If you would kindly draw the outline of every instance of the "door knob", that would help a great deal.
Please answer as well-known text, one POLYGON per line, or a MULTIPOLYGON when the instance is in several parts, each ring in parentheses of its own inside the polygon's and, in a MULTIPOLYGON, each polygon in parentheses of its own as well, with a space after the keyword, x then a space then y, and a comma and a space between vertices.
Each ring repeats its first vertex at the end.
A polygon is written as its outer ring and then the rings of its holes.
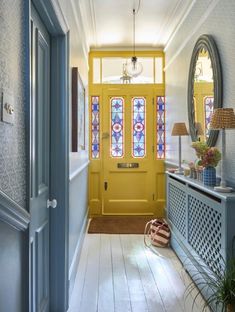
POLYGON ((49 207, 54 208, 58 207, 57 206, 57 201, 58 200, 54 199, 50 201, 48 198, 47 203, 47 208, 51 208, 49 207))

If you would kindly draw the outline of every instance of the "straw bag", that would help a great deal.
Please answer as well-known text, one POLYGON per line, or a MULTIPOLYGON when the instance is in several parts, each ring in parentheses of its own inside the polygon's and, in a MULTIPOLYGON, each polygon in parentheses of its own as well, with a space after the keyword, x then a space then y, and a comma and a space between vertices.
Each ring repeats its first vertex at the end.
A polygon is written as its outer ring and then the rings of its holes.
POLYGON ((168 225, 165 220, 159 219, 155 219, 150 221, 146 224, 145 229, 144 241, 146 246, 150 246, 147 244, 146 237, 150 238, 151 243, 153 246, 162 247, 166 247, 169 245, 170 239, 171 234, 170 229, 168 225))

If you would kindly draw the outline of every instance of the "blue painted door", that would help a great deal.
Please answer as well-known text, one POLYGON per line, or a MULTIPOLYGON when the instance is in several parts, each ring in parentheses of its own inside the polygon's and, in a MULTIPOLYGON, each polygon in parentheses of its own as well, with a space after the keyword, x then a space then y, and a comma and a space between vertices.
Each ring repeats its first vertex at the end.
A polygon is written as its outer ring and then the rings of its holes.
POLYGON ((45 312, 49 311, 49 210, 46 205, 50 194, 50 128, 50 37, 35 9, 32 7, 31 18, 31 119, 30 148, 31 152, 30 163, 30 174, 31 178, 30 189, 31 198, 30 203, 31 223, 30 227, 31 257, 31 293, 30 300, 31 312, 45 312))

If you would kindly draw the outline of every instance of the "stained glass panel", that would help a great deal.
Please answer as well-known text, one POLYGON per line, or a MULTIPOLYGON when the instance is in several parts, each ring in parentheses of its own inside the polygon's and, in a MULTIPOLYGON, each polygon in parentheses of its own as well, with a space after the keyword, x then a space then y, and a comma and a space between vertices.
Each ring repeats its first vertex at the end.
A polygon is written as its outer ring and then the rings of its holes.
POLYGON ((213 112, 214 104, 214 97, 210 96, 204 98, 205 117, 205 134, 207 139, 209 136, 210 123, 213 112))
POLYGON ((100 125, 99 106, 99 97, 97 96, 92 96, 91 99, 91 107, 92 105, 91 112, 92 117, 91 126, 91 150, 91 155, 92 159, 98 159, 100 155, 100 125))
POLYGON ((162 159, 165 158, 165 97, 159 97, 161 96, 157 97, 157 102, 156 109, 157 107, 157 112, 156 116, 157 116, 156 124, 157 132, 156 136, 157 140, 156 144, 157 146, 157 157, 158 159, 162 159))
POLYGON ((124 140, 123 136, 124 120, 123 122, 124 110, 124 99, 120 97, 113 97, 115 98, 111 98, 110 102, 111 106, 111 157, 115 158, 119 158, 124 156, 124 144, 123 140, 124 140))
POLYGON ((136 158, 141 158, 145 157, 146 153, 146 135, 145 131, 146 123, 146 119, 145 115, 146 109, 146 101, 144 97, 136 97, 132 99, 132 156, 136 158))

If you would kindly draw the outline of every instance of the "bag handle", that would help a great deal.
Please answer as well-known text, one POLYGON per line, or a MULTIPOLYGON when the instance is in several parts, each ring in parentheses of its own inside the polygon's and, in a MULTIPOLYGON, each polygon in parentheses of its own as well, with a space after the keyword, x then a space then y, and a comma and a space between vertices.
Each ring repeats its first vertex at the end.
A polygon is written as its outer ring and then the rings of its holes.
POLYGON ((146 234, 148 238, 149 237, 151 230, 151 225, 153 222, 153 220, 152 220, 148 222, 147 222, 145 226, 144 237, 144 242, 146 247, 150 247, 151 245, 151 241, 149 245, 147 243, 146 236, 146 234), (149 225, 149 229, 148 227, 149 225))

